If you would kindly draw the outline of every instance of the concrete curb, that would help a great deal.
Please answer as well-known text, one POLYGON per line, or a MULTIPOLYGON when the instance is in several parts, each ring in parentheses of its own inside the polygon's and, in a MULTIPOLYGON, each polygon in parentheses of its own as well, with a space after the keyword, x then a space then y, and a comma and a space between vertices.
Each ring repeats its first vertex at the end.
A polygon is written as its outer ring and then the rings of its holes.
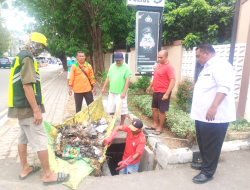
MULTIPOLYGON (((182 148, 175 149, 171 149, 160 140, 160 139, 152 137, 148 138, 149 143, 152 147, 155 152, 157 161, 160 166, 164 169, 166 169, 169 163, 170 164, 182 164, 192 162, 196 162, 200 160, 200 154, 198 146, 195 146, 191 148, 186 147, 182 148)), ((239 150, 243 150, 250 149, 250 137, 249 139, 241 140, 237 140, 225 142, 223 143, 222 152, 226 152, 239 150)), ((144 129, 144 133, 148 135, 150 134, 149 130, 144 129)), ((128 115, 132 118, 137 118, 135 115, 131 114, 128 115)))
POLYGON ((150 150, 148 146, 145 146, 145 148, 143 154, 142 153, 141 158, 139 166, 138 172, 149 171, 153 171, 154 167, 154 155, 153 151, 150 150))

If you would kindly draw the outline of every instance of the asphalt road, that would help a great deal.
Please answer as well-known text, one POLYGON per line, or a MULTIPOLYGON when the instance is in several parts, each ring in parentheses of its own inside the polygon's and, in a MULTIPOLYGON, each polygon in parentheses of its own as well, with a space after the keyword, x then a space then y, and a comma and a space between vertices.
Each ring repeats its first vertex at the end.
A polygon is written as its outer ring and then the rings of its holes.
MULTIPOLYGON (((7 109, 8 97, 8 87, 9 81, 10 69, 8 68, 0 68, 0 120, 3 115, 2 114, 6 115, 2 112, 7 109)), ((50 65, 45 67, 39 68, 41 76, 41 79, 42 85, 44 84, 51 79, 58 73, 62 70, 62 66, 54 65, 50 65)))

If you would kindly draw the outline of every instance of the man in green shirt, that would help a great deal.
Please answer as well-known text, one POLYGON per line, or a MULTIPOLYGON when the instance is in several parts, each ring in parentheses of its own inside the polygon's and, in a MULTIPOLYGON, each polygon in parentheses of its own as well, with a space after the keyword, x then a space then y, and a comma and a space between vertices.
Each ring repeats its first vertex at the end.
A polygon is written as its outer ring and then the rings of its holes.
POLYGON ((31 42, 30 40, 16 56, 11 66, 8 100, 8 117, 13 118, 18 118, 20 129, 18 140, 18 151, 20 158, 21 168, 21 172, 19 176, 19 180, 24 180, 40 170, 40 167, 36 166, 29 166, 27 162, 27 143, 29 142, 33 150, 37 153, 42 165, 43 173, 42 181, 44 185, 50 185, 65 182, 69 180, 70 176, 60 172, 58 174, 50 171, 48 152, 47 146, 48 142, 47 134, 43 122, 43 117, 42 115, 45 111, 43 103, 39 69, 35 57, 39 56, 47 47, 46 41, 47 41, 46 37, 39 33, 35 32, 30 35, 31 42))
POLYGON ((106 86, 110 83, 109 95, 108 99, 107 112, 111 114, 109 115, 114 115, 114 114, 118 109, 120 105, 121 100, 122 100, 122 104, 120 108, 119 115, 121 115, 121 120, 120 125, 123 125, 125 118, 127 113, 128 115, 127 98, 127 91, 129 86, 129 82, 132 73, 130 69, 126 63, 124 63, 124 58, 122 53, 120 52, 116 52, 114 57, 115 63, 110 66, 108 74, 103 87, 101 91, 101 95, 104 91, 106 86))

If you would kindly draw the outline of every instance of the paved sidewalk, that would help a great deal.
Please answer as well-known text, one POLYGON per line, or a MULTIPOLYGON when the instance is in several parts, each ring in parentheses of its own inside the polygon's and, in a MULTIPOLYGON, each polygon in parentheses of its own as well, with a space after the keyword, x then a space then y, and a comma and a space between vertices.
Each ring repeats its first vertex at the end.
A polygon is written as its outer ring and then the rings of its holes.
POLYGON ((174 190, 250 190, 250 185, 249 181, 250 177, 250 163, 249 159, 250 155, 250 150, 242 150, 238 151, 222 153, 220 159, 217 170, 214 176, 214 179, 205 184, 196 184, 192 182, 192 178, 200 172, 191 168, 190 169, 190 164, 181 164, 170 167, 166 170, 155 171, 138 173, 134 174, 111 177, 111 176, 99 178, 86 178, 80 185, 78 189, 85 190, 101 190, 117 190, 115 189, 124 190, 137 190, 141 189, 146 190, 167 190, 165 189, 174 190))
MULTIPOLYGON (((243 150, 239 151, 222 153, 218 168, 213 180, 205 184, 194 184, 192 181, 193 176, 197 175, 199 171, 191 169, 189 164, 171 166, 166 170, 162 170, 118 176, 98 177, 87 177, 80 184, 78 188, 80 190, 142 190, 167 190, 165 189, 174 190, 249 190, 250 168, 250 164, 249 160, 250 154, 250 150, 243 150)), ((42 190, 46 189, 53 190, 67 190, 71 189, 63 185, 58 185, 46 187, 43 186, 40 179, 42 173, 40 170, 38 173, 23 181, 18 180, 18 176, 20 171, 20 164, 12 163, 12 159, 7 160, 9 161, 0 160, 1 173, 0 174, 0 189, 7 190, 42 190)))
POLYGON ((65 117, 64 110, 68 100, 69 95, 68 94, 67 76, 67 72, 64 72, 60 75, 47 86, 46 87, 43 91, 43 95, 45 108, 45 114, 43 114, 44 120, 52 124, 59 124, 63 122, 65 117))

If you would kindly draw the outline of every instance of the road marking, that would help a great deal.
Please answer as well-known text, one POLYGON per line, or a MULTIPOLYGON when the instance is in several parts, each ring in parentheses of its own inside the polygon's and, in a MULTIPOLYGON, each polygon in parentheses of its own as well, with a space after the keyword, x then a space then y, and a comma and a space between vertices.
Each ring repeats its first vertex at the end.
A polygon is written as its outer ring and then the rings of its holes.
POLYGON ((8 115, 5 115, 0 121, 0 127, 2 127, 5 123, 6 122, 10 119, 6 116, 8 115))
POLYGON ((57 74, 50 80, 46 82, 42 85, 42 91, 52 82, 64 72, 62 70, 61 72, 57 74))
POLYGON ((7 113, 8 109, 3 110, 5 111, 0 112, 0 118, 7 113))

